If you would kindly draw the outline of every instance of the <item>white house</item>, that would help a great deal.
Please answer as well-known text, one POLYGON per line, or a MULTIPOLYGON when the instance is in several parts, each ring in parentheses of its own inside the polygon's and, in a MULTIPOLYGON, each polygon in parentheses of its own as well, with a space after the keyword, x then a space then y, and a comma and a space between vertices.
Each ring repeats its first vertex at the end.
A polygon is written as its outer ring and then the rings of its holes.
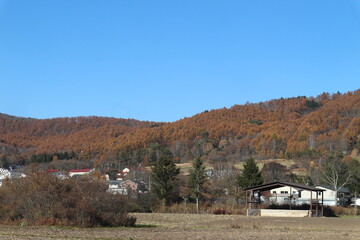
POLYGON ((285 187, 281 187, 270 190, 270 195, 269 199, 270 203, 275 204, 289 204, 291 200, 292 205, 293 204, 295 204, 297 199, 299 195, 299 191, 296 188, 288 186, 283 186, 285 187))
POLYGON ((74 169, 76 170, 71 170, 69 171, 69 175, 70 177, 77 176, 82 176, 87 175, 94 171, 96 169, 74 169))
POLYGON ((109 187, 107 191, 114 194, 131 195, 133 195, 133 197, 136 197, 137 192, 138 193, 140 194, 149 192, 144 182, 137 182, 129 180, 124 181, 120 181, 116 180, 117 181, 108 181, 109 187))
MULTIPOLYGON (((339 198, 345 197, 346 196, 350 193, 348 188, 344 187, 340 188, 338 192, 338 196, 336 196, 336 192, 335 192, 333 187, 324 185, 317 185, 314 187, 320 189, 324 190, 322 194, 322 192, 318 192, 318 198, 319 200, 323 199, 323 204, 329 206, 336 206, 339 201, 339 198)), ((302 191, 301 195, 297 201, 297 204, 309 204, 310 202, 310 192, 306 191, 302 191)), ((316 193, 314 192, 313 191, 312 196, 313 202, 316 198, 316 193)))
POLYGON ((1 182, 0 187, 2 186, 2 182, 4 179, 8 179, 21 178, 26 177, 26 175, 20 172, 12 171, 6 170, 8 169, 0 168, 0 178, 1 182))
POLYGON ((10 172, 9 170, 2 168, 0 168, 0 179, 3 179, 10 178, 11 173, 10 172))
POLYGON ((353 198, 352 201, 354 203, 351 204, 352 206, 357 205, 355 206, 360 206, 360 198, 355 198, 357 199, 353 198))
POLYGON ((116 180, 124 180, 125 177, 130 173, 130 169, 128 168, 124 168, 122 171, 117 173, 116 180))
POLYGON ((52 170, 48 170, 48 173, 55 176, 60 179, 64 179, 68 178, 65 174, 60 171, 55 169, 50 169, 52 170))
POLYGON ((128 194, 127 191, 128 190, 123 188, 119 185, 124 181, 120 181, 116 180, 117 181, 108 181, 109 188, 108 188, 107 192, 115 194, 119 194, 126 195, 128 194))
MULTIPOLYGON (((302 190, 297 190, 296 188, 287 186, 277 188, 270 190, 270 198, 269 196, 270 203, 277 204, 288 204, 290 203, 298 205, 306 204, 310 204, 311 197, 313 202, 318 199, 320 203, 323 198, 323 204, 329 206, 336 206, 339 199, 335 196, 336 194, 334 190, 331 186, 320 185, 316 185, 315 188, 319 189, 324 190, 323 192, 319 191, 320 192, 312 192, 312 197, 310 191, 302 190)), ((338 197, 342 197, 346 196, 350 191, 344 187, 339 190, 338 197)))

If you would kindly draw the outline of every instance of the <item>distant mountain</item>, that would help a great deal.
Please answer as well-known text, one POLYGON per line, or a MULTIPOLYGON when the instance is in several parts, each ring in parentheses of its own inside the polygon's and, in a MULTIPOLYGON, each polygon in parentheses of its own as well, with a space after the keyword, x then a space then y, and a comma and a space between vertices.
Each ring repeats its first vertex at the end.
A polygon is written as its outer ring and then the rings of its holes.
POLYGON ((32 154, 45 152, 50 153, 72 151, 80 154, 83 159, 102 161, 123 162, 129 165, 141 163, 150 164, 158 158, 159 152, 169 148, 176 162, 187 162, 199 156, 210 162, 227 161, 237 161, 253 156, 259 159, 274 158, 287 158, 312 159, 327 154, 337 153, 347 155, 355 148, 360 148, 360 90, 352 92, 331 94, 324 93, 316 97, 298 97, 272 100, 253 104, 237 105, 230 108, 206 111, 189 118, 185 118, 172 123, 162 123, 138 121, 137 120, 96 117, 59 118, 42 120, 27 118, 21 118, 0 114, 0 154, 8 156, 15 160, 19 158, 28 159, 32 154))

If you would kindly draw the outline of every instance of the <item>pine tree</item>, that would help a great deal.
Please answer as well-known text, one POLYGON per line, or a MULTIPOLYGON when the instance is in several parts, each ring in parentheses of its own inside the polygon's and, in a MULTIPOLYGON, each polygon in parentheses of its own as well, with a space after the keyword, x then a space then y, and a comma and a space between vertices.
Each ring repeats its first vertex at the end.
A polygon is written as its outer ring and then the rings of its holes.
POLYGON ((354 203, 354 215, 358 215, 357 214, 358 207, 356 201, 359 195, 360 191, 360 163, 356 160, 352 160, 349 164, 349 168, 352 174, 352 177, 348 185, 349 189, 353 195, 355 200, 354 203))
POLYGON ((261 185, 264 181, 260 171, 253 158, 250 158, 245 162, 243 172, 238 176, 237 181, 239 186, 244 189, 245 188, 254 186, 259 185, 261 185))
POLYGON ((193 162, 192 169, 190 170, 189 179, 189 184, 192 191, 192 193, 196 200, 196 208, 198 214, 199 208, 199 200, 201 196, 201 192, 203 191, 203 186, 206 180, 205 169, 205 167, 200 157, 199 157, 193 162))
POLYGON ((10 162, 9 164, 8 160, 6 156, 3 156, 0 161, 0 167, 6 169, 10 169, 10 162))
POLYGON ((178 168, 169 156, 163 154, 155 164, 152 168, 152 191, 163 201, 163 205, 169 205, 171 200, 173 191, 175 186, 177 176, 180 172, 180 168, 178 168))

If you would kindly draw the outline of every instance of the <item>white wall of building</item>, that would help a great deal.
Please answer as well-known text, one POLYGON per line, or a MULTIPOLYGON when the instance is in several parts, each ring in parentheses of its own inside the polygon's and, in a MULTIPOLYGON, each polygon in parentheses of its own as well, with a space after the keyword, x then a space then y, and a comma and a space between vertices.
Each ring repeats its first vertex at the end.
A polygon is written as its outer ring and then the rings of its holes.
MULTIPOLYGON (((336 206, 336 195, 335 191, 331 190, 332 189, 325 188, 321 186, 317 186, 315 187, 322 190, 326 190, 323 192, 318 192, 318 199, 320 203, 323 197, 324 201, 324 205, 331 206, 336 206)), ((302 191, 301 196, 302 197, 298 199, 299 204, 309 204, 310 202, 310 191, 302 191)), ((312 192, 312 200, 315 201, 316 201, 316 192, 312 192)))
MULTIPOLYGON (((299 205, 306 204, 310 204, 310 196, 311 192, 310 191, 300 190, 290 187, 286 186, 284 187, 276 188, 269 191, 271 195, 269 199, 271 203, 282 204, 289 204, 290 198, 291 194, 292 196, 292 203, 299 205)), ((336 204, 335 191, 332 190, 321 186, 320 186, 315 187, 322 190, 326 190, 323 192, 312 192, 312 199, 314 203, 316 200, 316 196, 318 193, 318 199, 321 203, 322 195, 323 194, 324 201, 324 205, 331 206, 335 206, 336 204)))
POLYGON ((270 203, 277 204, 289 204, 291 198, 293 204, 298 193, 298 190, 292 187, 284 186, 285 187, 281 187, 270 190, 271 197, 269 198, 270 202, 270 203))

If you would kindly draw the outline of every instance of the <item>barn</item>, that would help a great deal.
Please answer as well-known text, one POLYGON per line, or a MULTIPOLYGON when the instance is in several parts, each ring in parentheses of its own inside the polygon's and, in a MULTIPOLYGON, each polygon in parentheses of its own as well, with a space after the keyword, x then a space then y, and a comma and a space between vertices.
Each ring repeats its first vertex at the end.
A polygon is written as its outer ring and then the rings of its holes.
POLYGON ((246 193, 246 201, 247 216, 255 215, 266 216, 273 216, 296 217, 318 217, 323 216, 324 210, 323 206, 324 202, 323 194, 322 194, 325 190, 318 188, 313 187, 302 184, 286 182, 272 182, 274 183, 269 183, 251 187, 245 189, 246 193), (265 194, 262 193, 270 191, 274 189, 289 189, 280 193, 281 198, 285 193, 288 198, 289 209, 262 209, 260 208, 262 200, 261 196, 265 194), (309 193, 310 199, 309 210, 293 210, 292 207, 295 198, 300 196, 304 192, 309 193))

